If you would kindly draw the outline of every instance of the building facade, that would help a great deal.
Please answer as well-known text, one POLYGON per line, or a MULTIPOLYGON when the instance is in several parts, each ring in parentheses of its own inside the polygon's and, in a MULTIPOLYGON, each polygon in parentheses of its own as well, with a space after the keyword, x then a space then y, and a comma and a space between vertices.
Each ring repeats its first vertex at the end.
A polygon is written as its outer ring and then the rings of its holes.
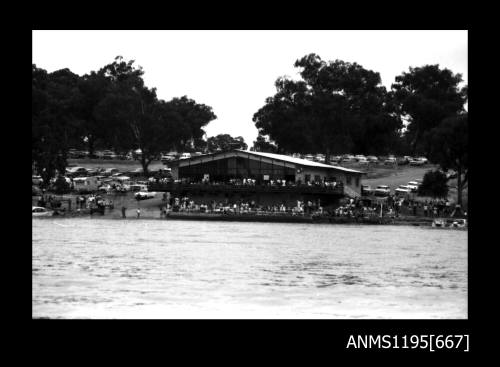
POLYGON ((238 150, 217 153, 184 159, 169 163, 173 178, 195 183, 205 181, 224 183, 232 179, 254 179, 257 185, 265 184, 271 181, 282 180, 297 185, 312 183, 334 182, 341 183, 349 196, 357 196, 361 194, 361 179, 363 172, 338 166, 334 166, 278 154, 238 150))

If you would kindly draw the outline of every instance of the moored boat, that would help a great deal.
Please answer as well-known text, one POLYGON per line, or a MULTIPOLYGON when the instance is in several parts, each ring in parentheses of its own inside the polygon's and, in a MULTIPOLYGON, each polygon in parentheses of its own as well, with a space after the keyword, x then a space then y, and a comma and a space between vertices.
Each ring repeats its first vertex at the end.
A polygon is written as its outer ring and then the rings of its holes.
POLYGON ((55 212, 44 207, 34 206, 32 206, 32 217, 43 217, 52 216, 54 213, 55 212))

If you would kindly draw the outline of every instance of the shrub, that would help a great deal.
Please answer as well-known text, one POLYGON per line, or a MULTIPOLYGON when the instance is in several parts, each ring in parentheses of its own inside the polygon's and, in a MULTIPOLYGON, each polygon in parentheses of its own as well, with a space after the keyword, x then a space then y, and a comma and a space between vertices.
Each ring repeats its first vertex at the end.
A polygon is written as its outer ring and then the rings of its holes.
POLYGON ((69 184, 64 177, 60 176, 59 176, 54 183, 53 188, 54 186, 54 192, 57 194, 66 194, 70 192, 70 188, 71 189, 69 184))
POLYGON ((430 196, 436 198, 443 198, 447 197, 448 193, 448 187, 447 183, 448 179, 447 180, 446 174, 438 170, 433 171, 428 171, 424 176, 423 181, 418 190, 418 194, 421 196, 430 196))

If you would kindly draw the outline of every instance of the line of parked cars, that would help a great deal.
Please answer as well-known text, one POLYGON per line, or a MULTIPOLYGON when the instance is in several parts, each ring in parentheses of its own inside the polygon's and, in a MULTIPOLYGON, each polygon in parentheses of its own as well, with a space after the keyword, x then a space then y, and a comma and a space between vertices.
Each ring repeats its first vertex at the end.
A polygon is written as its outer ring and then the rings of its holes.
MULTIPOLYGON (((395 196, 406 196, 417 193, 419 187, 422 183, 422 179, 418 179, 409 182, 405 185, 399 185, 394 191, 395 196)), ((387 185, 378 185, 374 190, 368 185, 362 185, 361 190, 361 194, 364 196, 368 196, 372 195, 377 196, 389 196, 391 193, 391 188, 387 185)))
MULTIPOLYGON (((370 164, 399 165, 404 165, 408 164, 418 166, 427 164, 428 162, 427 158, 423 157, 416 157, 414 158, 409 156, 399 157, 392 155, 379 157, 372 155, 364 156, 366 155, 359 155, 346 154, 342 155, 336 155, 330 156, 330 163, 338 164, 341 163, 345 163, 370 164)), ((325 162, 325 154, 302 154, 294 153, 291 157, 304 159, 312 161, 323 163, 325 162)))
MULTIPOLYGON (((134 183, 144 184, 145 189, 136 191, 147 191, 147 182, 138 182, 134 181, 133 177, 137 178, 143 175, 142 167, 131 171, 121 172, 116 168, 99 168, 89 169, 79 166, 67 168, 64 176, 60 176, 66 181, 71 189, 80 193, 85 193, 98 192, 108 193, 112 191, 120 192, 135 191, 130 189, 134 183)), ((32 195, 36 196, 41 194, 40 185, 44 182, 40 175, 32 175, 32 195)), ((162 168, 157 173, 162 178, 171 178, 169 168, 162 168)), ((51 186, 56 183, 56 178, 52 178, 50 182, 49 191, 51 186)))
POLYGON ((203 153, 201 152, 195 152, 191 153, 187 152, 181 153, 170 152, 168 153, 162 153, 160 157, 160 160, 165 164, 172 161, 177 160, 187 159, 203 155, 203 153))

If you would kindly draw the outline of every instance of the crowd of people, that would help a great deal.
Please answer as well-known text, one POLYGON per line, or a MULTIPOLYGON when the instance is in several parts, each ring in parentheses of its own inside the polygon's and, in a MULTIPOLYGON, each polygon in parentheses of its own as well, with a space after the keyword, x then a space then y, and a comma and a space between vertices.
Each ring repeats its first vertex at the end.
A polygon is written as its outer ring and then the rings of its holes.
POLYGON ((332 214, 335 216, 341 216, 354 217, 370 215, 387 216, 397 218, 403 216, 415 216, 433 218, 467 216, 467 213, 462 211, 460 205, 454 205, 448 200, 432 200, 418 201, 413 199, 399 198, 394 196, 390 196, 384 201, 372 201, 361 198, 350 199, 348 203, 335 209, 332 214))
POLYGON ((312 187, 335 188, 338 184, 336 181, 324 179, 320 181, 310 181, 303 182, 299 180, 297 182, 281 179, 271 179, 260 182, 252 178, 234 178, 223 181, 212 180, 204 179, 196 181, 185 179, 174 180, 167 178, 155 178, 151 177, 149 180, 150 183, 163 184, 171 183, 178 184, 205 185, 212 185, 217 186, 221 185, 238 186, 255 186, 278 187, 290 187, 305 186, 312 187))
POLYGON ((261 205, 256 203, 255 200, 243 200, 231 201, 227 200, 221 201, 214 200, 198 202, 188 197, 168 197, 165 194, 162 200, 166 203, 160 207, 161 216, 165 215, 169 212, 180 212, 211 213, 236 214, 255 213, 303 215, 304 214, 323 214, 323 208, 318 200, 314 202, 312 201, 303 201, 297 200, 295 205, 291 206, 283 202, 270 205, 261 205))
POLYGON ((104 199, 101 195, 97 194, 91 194, 89 195, 81 195, 77 196, 75 200, 76 202, 76 206, 77 210, 90 209, 95 207, 102 208, 107 207, 113 210, 114 205, 112 200, 104 199))
POLYGON ((170 212, 203 213, 242 214, 264 214, 313 215, 354 218, 376 216, 380 216, 397 218, 403 216, 420 216, 433 218, 466 216, 467 212, 462 212, 459 207, 446 200, 432 200, 420 202, 414 200, 400 199, 392 197, 387 200, 378 202, 370 202, 363 198, 352 198, 335 208, 330 207, 324 208, 319 200, 298 200, 292 205, 283 202, 270 205, 261 205, 252 200, 241 200, 231 201, 227 199, 222 201, 213 200, 207 201, 196 201, 188 196, 180 197, 169 196, 165 193, 163 197, 164 204, 160 207, 160 216, 165 216, 170 212))

